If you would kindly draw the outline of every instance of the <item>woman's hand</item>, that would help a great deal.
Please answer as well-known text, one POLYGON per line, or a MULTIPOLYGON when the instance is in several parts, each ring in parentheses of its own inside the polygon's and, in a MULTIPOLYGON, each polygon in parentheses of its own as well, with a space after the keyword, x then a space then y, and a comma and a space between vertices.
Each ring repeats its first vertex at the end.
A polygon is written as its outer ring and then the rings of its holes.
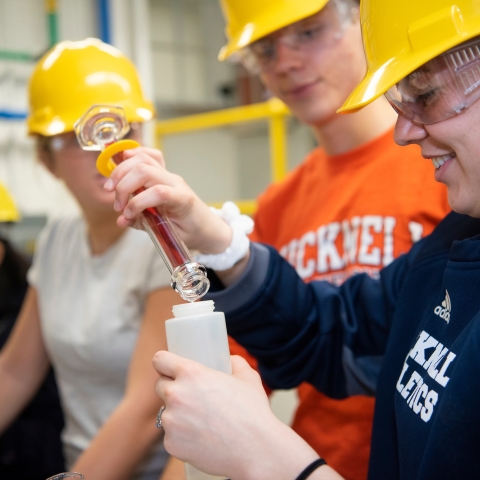
POLYGON ((193 465, 204 472, 236 479, 294 479, 302 469, 317 457, 316 453, 289 428, 278 420, 272 412, 259 376, 242 357, 232 356, 232 375, 215 371, 200 364, 161 350, 154 356, 153 364, 160 376, 155 389, 167 406, 161 417, 165 433, 164 445, 170 454, 193 465))
POLYGON ((125 160, 116 167, 112 173, 104 188, 109 191, 115 191, 115 202, 114 207, 120 214, 117 221, 118 225, 124 227, 133 225, 141 212, 147 208, 156 207, 174 223, 182 239, 190 249, 194 249, 206 254, 223 252, 230 244, 232 232, 228 224, 211 212, 209 208, 193 191, 180 176, 168 172, 165 168, 165 163, 161 152, 155 149, 143 147, 123 152, 125 160), (132 197, 130 196, 141 188, 146 189, 132 197))

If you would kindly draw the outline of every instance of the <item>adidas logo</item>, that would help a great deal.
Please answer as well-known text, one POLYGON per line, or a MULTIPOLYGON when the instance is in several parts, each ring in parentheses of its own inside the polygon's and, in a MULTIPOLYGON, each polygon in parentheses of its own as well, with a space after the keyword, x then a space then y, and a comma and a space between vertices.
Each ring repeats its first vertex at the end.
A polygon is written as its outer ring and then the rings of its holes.
POLYGON ((449 323, 450 319, 451 305, 451 301, 447 290, 445 299, 442 303, 441 306, 438 306, 434 309, 434 313, 444 320, 448 323, 449 323))

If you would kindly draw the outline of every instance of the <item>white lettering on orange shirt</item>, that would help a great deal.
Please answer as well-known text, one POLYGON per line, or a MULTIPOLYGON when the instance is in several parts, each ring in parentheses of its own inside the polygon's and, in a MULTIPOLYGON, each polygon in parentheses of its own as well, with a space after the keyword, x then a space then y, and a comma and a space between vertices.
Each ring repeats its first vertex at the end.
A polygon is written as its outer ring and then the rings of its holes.
MULTIPOLYGON (((307 231, 301 238, 294 238, 280 249, 280 253, 297 271, 301 278, 307 279, 318 278, 330 278, 330 275, 339 275, 348 267, 356 267, 356 272, 365 271, 369 274, 374 274, 382 267, 388 265, 394 260, 395 244, 394 232, 397 224, 396 218, 390 216, 367 215, 355 216, 350 219, 323 225, 316 230, 307 231)), ((415 222, 409 222, 409 234, 413 241, 419 240, 423 232, 423 226, 415 222)), ((350 268, 342 276, 343 280, 354 273, 350 268)))

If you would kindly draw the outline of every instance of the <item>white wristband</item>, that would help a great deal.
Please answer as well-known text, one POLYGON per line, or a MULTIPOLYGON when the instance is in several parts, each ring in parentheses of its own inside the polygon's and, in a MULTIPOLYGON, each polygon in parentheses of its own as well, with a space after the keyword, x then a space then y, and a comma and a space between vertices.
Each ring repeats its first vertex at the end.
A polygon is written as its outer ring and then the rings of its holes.
POLYGON ((229 269, 245 256, 249 249, 250 241, 247 235, 253 231, 254 223, 252 219, 246 215, 242 215, 237 205, 232 202, 225 202, 220 210, 210 206, 213 212, 229 224, 232 230, 232 241, 225 251, 219 254, 198 254, 194 255, 194 260, 208 268, 219 271, 229 269))

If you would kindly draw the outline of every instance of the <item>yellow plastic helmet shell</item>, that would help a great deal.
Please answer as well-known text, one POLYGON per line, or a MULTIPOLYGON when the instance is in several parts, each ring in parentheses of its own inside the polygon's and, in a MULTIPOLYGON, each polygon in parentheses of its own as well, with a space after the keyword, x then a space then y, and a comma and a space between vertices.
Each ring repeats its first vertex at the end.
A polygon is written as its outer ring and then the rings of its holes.
POLYGON ((144 97, 138 75, 133 63, 117 49, 96 39, 87 39, 80 41, 67 41, 59 43, 40 59, 35 68, 29 82, 29 97, 30 109, 27 121, 28 133, 50 136, 72 131, 76 121, 94 104, 108 104, 122 106, 129 122, 143 122, 151 119, 154 115, 154 106, 144 97))
POLYGON ((397 0, 393 1, 377 0, 362 0, 360 10, 363 40, 367 62, 367 72, 363 80, 352 93, 338 112, 342 113, 355 111, 372 102, 403 78, 427 62, 440 54, 469 39, 480 35, 480 2, 476 0, 397 0))
POLYGON ((16 222, 19 220, 20 216, 13 199, 7 189, 0 183, 0 222, 16 222))
POLYGON ((328 0, 220 0, 221 7, 226 21, 226 27, 225 31, 228 42, 221 50, 218 56, 219 60, 224 60, 234 53, 255 41, 279 29, 303 19, 318 12, 327 4, 328 0))

